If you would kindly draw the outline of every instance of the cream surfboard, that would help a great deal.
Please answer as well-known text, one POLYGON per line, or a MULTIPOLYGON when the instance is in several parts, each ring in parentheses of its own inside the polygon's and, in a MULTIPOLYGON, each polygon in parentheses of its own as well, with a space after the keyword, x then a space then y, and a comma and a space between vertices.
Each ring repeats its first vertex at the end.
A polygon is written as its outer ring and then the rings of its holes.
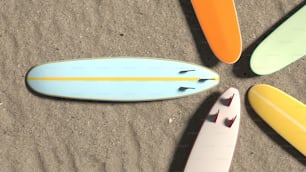
POLYGON ((239 91, 234 88, 229 88, 220 96, 210 111, 204 122, 196 139, 184 170, 186 172, 222 172, 229 171, 235 147, 237 141, 238 133, 240 122, 240 98, 239 91))
POLYGON ((235 63, 240 57, 242 49, 242 43, 241 36, 238 19, 237 17, 234 0, 191 0, 195 13, 198 19, 199 23, 210 46, 216 57, 221 61, 226 63, 231 64, 235 63))
POLYGON ((253 72, 259 75, 266 75, 271 74, 278 71, 282 69, 301 58, 306 57, 306 20, 306 4, 301 9, 283 23, 276 29, 264 40, 260 44, 255 50, 251 56, 250 65, 253 72))
POLYGON ((31 90, 44 95, 66 98, 102 101, 148 101, 175 98, 195 94, 215 86, 219 83, 219 78, 218 74, 202 66, 179 61, 154 58, 118 57, 106 58, 88 59, 64 61, 49 63, 40 65, 33 68, 28 72, 26 79, 27 84, 31 90))
POLYGON ((260 117, 266 122, 277 132, 285 139, 305 156, 306 156, 306 105, 291 96, 280 90, 272 86, 264 84, 259 84, 254 86, 249 90, 248 97, 250 103, 253 108, 260 117))

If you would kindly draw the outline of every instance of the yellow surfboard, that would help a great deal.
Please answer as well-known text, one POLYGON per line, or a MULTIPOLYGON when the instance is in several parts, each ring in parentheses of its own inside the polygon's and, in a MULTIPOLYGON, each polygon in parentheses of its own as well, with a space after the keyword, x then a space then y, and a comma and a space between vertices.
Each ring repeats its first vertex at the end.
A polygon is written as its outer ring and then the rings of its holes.
POLYGON ((249 101, 251 105, 259 116, 266 122, 277 132, 306 157, 306 105, 291 96, 280 90, 276 88, 269 85, 263 84, 253 86, 249 91, 248 96, 249 101))

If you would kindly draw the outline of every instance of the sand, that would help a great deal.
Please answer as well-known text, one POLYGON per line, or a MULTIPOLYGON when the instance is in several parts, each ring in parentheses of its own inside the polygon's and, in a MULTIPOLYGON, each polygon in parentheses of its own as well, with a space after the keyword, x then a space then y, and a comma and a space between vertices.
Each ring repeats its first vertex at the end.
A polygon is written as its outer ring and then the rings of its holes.
POLYGON ((306 104, 306 57, 282 70, 269 76, 254 76, 248 66, 250 56, 257 44, 294 10, 305 1, 299 0, 269 0, 253 1, 235 0, 243 39, 243 54, 238 63, 231 65, 220 63, 211 52, 198 24, 189 0, 47 0, 43 1, 33 0, 0 0, 0 7, 0 166, 0 171, 97 171, 118 172, 123 171, 134 172, 143 171, 147 172, 182 171, 191 148, 204 117, 217 97, 227 88, 231 86, 239 88, 242 100, 242 121, 237 145, 230 171, 254 171, 259 172, 268 171, 272 172, 305 171, 306 159, 264 123, 250 108, 245 96, 249 87, 260 82, 275 85, 306 104), (104 57, 110 56, 135 56, 167 58, 199 64, 217 71, 221 77, 220 85, 202 93, 179 99, 144 103, 112 103, 65 100, 41 97, 30 92, 25 85, 25 74, 33 65, 59 60, 104 57))

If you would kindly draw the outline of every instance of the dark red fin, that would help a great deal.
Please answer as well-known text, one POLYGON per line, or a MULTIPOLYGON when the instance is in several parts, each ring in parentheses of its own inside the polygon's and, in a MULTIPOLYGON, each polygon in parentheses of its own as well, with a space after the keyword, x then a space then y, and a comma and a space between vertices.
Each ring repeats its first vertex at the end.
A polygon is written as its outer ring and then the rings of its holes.
POLYGON ((219 115, 220 110, 219 112, 219 109, 218 111, 215 115, 215 119, 212 121, 216 123, 217 119, 219 115))
POLYGON ((229 99, 228 101, 228 105, 226 106, 230 106, 235 95, 234 93, 229 99))
POLYGON ((235 121, 237 116, 237 114, 235 117, 230 120, 229 119, 228 126, 230 129, 231 127, 235 121))

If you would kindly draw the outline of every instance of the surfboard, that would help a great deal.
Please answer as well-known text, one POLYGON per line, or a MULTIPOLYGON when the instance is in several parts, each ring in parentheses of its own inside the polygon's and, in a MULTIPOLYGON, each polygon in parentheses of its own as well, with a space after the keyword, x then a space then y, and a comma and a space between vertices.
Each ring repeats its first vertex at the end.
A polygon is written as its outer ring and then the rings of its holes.
POLYGON ((101 101, 147 101, 176 98, 193 94, 203 91, 219 84, 219 75, 215 72, 199 65, 184 62, 180 61, 152 58, 122 57, 114 57, 108 58, 86 59, 54 62, 40 65, 33 68, 29 71, 26 78, 26 82, 29 88, 34 91, 43 95, 65 98, 101 101))
POLYGON ((234 88, 229 88, 218 98, 216 102, 213 106, 205 120, 199 132, 190 154, 185 167, 184 172, 214 172, 229 171, 237 140, 239 127, 240 123, 240 98, 239 91, 234 88))
POLYGON ((259 84, 254 86, 249 90, 248 97, 250 103, 253 108, 260 117, 266 122, 277 132, 285 139, 305 156, 306 156, 306 105, 291 96, 280 90, 272 86, 264 84, 259 84))
POLYGON ((242 43, 240 29, 236 11, 234 0, 224 0, 220 1, 216 0, 191 0, 194 10, 202 30, 213 52, 217 58, 221 61, 225 63, 232 64, 236 62, 240 57, 242 49, 242 43))
POLYGON ((305 23, 306 15, 306 4, 304 6, 272 32, 268 37, 263 40, 255 50, 252 55, 250 61, 250 65, 253 72, 259 75, 266 75, 271 74, 278 71, 282 69, 301 58, 306 56, 306 21, 305 23))

